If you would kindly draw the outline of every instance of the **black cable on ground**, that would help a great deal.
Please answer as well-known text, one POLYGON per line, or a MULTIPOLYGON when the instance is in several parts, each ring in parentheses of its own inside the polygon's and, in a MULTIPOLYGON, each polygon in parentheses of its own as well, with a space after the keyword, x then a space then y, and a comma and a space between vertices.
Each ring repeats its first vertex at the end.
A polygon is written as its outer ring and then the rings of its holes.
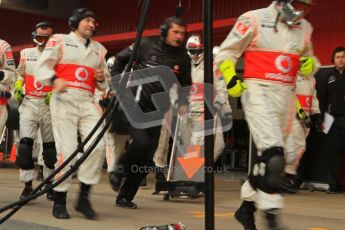
MULTIPOLYGON (((66 159, 60 167, 59 167, 43 181, 33 190, 32 194, 22 199, 0 208, 0 213, 1 213, 11 208, 13 208, 7 215, 0 219, 0 225, 8 219, 13 215, 24 205, 30 201, 44 194, 49 190, 55 187, 61 183, 76 171, 78 168, 86 159, 88 157, 99 142, 108 128, 116 111, 118 107, 118 101, 115 97, 110 101, 109 105, 96 125, 90 133, 71 155, 70 157, 66 159), (58 173, 71 162, 74 158, 79 153, 101 125, 110 112, 109 118, 111 119, 107 119, 105 125, 96 138, 85 152, 67 172, 60 178, 52 184, 47 186, 42 190, 43 186, 48 185, 57 173, 58 173)), ((131 70, 133 63, 135 59, 135 54, 138 48, 141 39, 145 24, 150 3, 150 0, 145 0, 142 10, 141 15, 141 19, 138 28, 132 55, 131 56, 126 68, 125 72, 129 72, 131 70)), ((119 89, 119 95, 124 92, 124 91, 128 82, 122 79, 119 89)))
MULTIPOLYGON (((11 204, 16 204, 12 210, 6 215, 2 218, 0 220, 0 225, 8 219, 13 215, 22 207, 27 203, 33 199, 34 199, 44 194, 49 190, 59 185, 60 184, 75 172, 79 167, 87 158, 92 152, 99 142, 103 137, 104 134, 107 130, 111 122, 111 119, 108 119, 105 125, 95 139, 84 153, 68 171, 62 175, 63 176, 50 185, 44 188, 43 190, 39 191, 38 190, 27 197, 24 198, 16 202, 15 202, 11 204)), ((114 108, 110 114, 110 118, 113 118, 115 112, 114 108)))
MULTIPOLYGON (((116 101, 116 99, 112 100, 107 108, 93 129, 85 139, 69 157, 53 172, 46 178, 33 190, 32 194, 36 193, 37 192, 42 189, 45 185, 49 184, 54 177, 58 173, 76 157, 79 152, 81 152, 87 143, 91 138, 103 122, 107 116, 111 111, 112 108, 116 101)), ((20 204, 21 200, 25 200, 23 199, 17 201, 5 206, 1 208, 0 209, 0 213, 1 213, 20 204)), ((30 196, 26 197, 30 199, 30 196)), ((29 201, 32 199, 28 200, 29 201)))

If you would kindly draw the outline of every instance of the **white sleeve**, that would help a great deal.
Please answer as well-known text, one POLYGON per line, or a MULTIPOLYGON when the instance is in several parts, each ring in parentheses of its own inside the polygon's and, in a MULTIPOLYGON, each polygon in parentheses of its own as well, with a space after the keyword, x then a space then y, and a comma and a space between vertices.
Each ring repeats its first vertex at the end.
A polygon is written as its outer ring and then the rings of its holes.
POLYGON ((15 63, 13 58, 13 54, 10 46, 7 42, 2 40, 2 42, 0 46, 0 70, 3 71, 4 75, 4 77, 1 82, 2 84, 11 85, 16 81, 17 75, 15 67, 15 63))
POLYGON ((104 75, 104 81, 102 82, 97 82, 97 89, 101 91, 105 91, 108 87, 108 83, 110 78, 111 80, 111 76, 108 69, 105 58, 107 51, 103 46, 100 51, 101 59, 101 64, 100 68, 103 69, 104 75))
POLYGON ((256 29, 256 22, 251 12, 247 12, 239 17, 231 31, 221 45, 219 51, 215 57, 215 63, 219 66, 226 60, 230 60, 236 63, 241 56, 247 48, 251 42, 254 36, 256 29))
POLYGON ((52 84, 52 80, 56 73, 55 72, 54 68, 58 61, 61 57, 62 55, 62 51, 63 41, 60 37, 53 35, 48 41, 44 50, 38 60, 36 66, 35 70, 35 74, 34 74, 37 80, 43 85, 50 85, 52 84))
POLYGON ((18 76, 17 80, 20 80, 25 81, 26 62, 26 60, 25 49, 23 50, 21 50, 20 55, 20 59, 19 64, 17 68, 17 72, 18 76))

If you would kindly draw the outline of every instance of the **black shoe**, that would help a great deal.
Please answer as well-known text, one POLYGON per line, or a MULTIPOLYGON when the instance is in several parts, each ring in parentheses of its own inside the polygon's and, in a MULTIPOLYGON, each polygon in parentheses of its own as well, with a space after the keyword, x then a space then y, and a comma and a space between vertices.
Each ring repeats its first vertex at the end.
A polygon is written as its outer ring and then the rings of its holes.
POLYGON ((98 218, 98 215, 94 210, 91 205, 89 198, 89 194, 91 187, 90 185, 87 185, 83 183, 81 183, 81 190, 80 192, 78 201, 76 207, 75 205, 75 210, 81 213, 88 219, 94 220, 98 218))
POLYGON ((117 192, 121 188, 123 177, 119 176, 114 172, 110 172, 109 175, 109 181, 111 186, 113 190, 113 191, 117 192))
POLYGON ((329 186, 329 187, 326 191, 327 194, 340 194, 341 192, 340 187, 338 185, 332 184, 330 185, 329 186))
POLYGON ((77 205, 75 206, 75 210, 81 213, 88 219, 89 219, 93 220, 98 219, 98 215, 94 210, 91 205, 90 201, 87 199, 83 198, 79 198, 78 201, 77 205))
POLYGON ((46 194, 46 198, 51 201, 54 201, 55 197, 55 193, 53 189, 49 189, 51 190, 48 190, 46 194))
POLYGON ((37 174, 36 179, 38 181, 43 181, 43 166, 39 165, 37 174))
POLYGON ((68 212, 67 213, 66 204, 66 193, 64 192, 55 192, 54 203, 52 211, 52 214, 55 218, 60 219, 70 219, 70 216, 68 212))
POLYGON ((290 174, 286 174, 285 177, 282 178, 282 182, 281 182, 280 186, 284 192, 290 193, 293 194, 297 193, 298 189, 298 188, 295 183, 294 176, 295 175, 290 174))
POLYGON ((53 211, 52 209, 52 214, 55 218, 60 219, 70 219, 70 217, 69 213, 68 213, 66 208, 66 204, 61 204, 59 203, 55 204, 54 202, 53 211))
POLYGON ((20 199, 22 199, 30 195, 31 194, 33 190, 32 186, 32 182, 31 181, 26 183, 24 188, 20 196, 20 199))
POLYGON ((70 216, 68 212, 67 213, 66 205, 64 204, 57 203, 56 205, 54 202, 53 211, 52 209, 52 214, 55 218, 60 219, 70 219, 70 216))
POLYGON ((155 177, 157 182, 158 181, 166 181, 166 180, 163 170, 164 170, 163 168, 159 168, 156 172, 155 177))
POLYGON ((141 181, 140 186, 143 187, 147 186, 147 181, 146 177, 141 181))
POLYGON ((286 228, 279 224, 278 219, 278 215, 277 213, 278 209, 272 209, 264 212, 265 213, 265 217, 267 221, 268 226, 268 230, 286 230, 286 228))
POLYGON ((240 222, 244 228, 244 230, 257 230, 256 226, 255 225, 255 221, 254 214, 256 210, 254 203, 255 202, 243 201, 239 209, 235 212, 234 216, 238 222, 240 222))
POLYGON ((298 176, 297 177, 294 182, 295 184, 295 186, 298 190, 302 189, 301 186, 304 182, 304 180, 298 176))
POLYGON ((116 206, 119 207, 127 208, 132 209, 136 209, 137 207, 137 205, 131 201, 130 201, 125 198, 121 198, 123 199, 116 199, 116 206))

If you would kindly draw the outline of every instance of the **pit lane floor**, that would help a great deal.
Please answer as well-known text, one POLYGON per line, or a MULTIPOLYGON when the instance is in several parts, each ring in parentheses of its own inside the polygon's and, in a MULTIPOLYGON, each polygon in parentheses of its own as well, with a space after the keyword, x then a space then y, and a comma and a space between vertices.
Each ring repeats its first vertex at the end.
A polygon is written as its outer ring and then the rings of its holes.
MULTIPOLYGON (((30 230, 59 229, 78 229, 85 230, 90 229, 94 230, 98 229, 137 230, 144 226, 151 225, 160 225, 181 222, 185 224, 188 230, 204 230, 204 198, 192 199, 172 199, 168 201, 164 201, 162 196, 151 195, 154 190, 154 177, 150 174, 147 186, 140 189, 134 201, 138 205, 138 209, 133 210, 115 207, 115 194, 111 189, 107 181, 107 175, 104 171, 100 184, 94 187, 92 195, 92 203, 100 216, 99 220, 93 221, 85 219, 81 214, 76 212, 73 207, 79 187, 75 180, 68 195, 67 206, 72 218, 68 220, 58 220, 51 216, 52 203, 43 196, 31 202, 20 210, 8 221, 0 225, 0 229, 30 230)), ((291 230, 345 230, 345 194, 332 195, 321 192, 302 191, 295 195, 286 195, 286 207, 282 212, 281 218, 284 225, 291 230)), ((217 175, 215 180, 216 184, 215 199, 215 230, 242 230, 241 226, 236 222, 233 216, 235 210, 240 204, 239 193, 240 185, 238 181, 238 176, 229 175, 217 175)), ((0 207, 18 199, 23 185, 18 182, 18 170, 0 168, 0 207)), ((262 213, 256 215, 258 229, 265 229, 262 213)))

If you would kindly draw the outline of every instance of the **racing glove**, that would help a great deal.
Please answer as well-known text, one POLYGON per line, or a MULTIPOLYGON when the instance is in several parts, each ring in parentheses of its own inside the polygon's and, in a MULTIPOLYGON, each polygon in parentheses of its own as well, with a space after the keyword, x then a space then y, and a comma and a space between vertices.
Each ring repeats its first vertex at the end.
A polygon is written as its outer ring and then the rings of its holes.
POLYGON ((227 87, 228 94, 232 97, 240 97, 241 95, 247 88, 246 84, 244 83, 242 79, 241 79, 236 75, 235 68, 235 64, 233 61, 227 60, 220 65, 220 70, 224 77, 227 87))
POLYGON ((307 128, 310 128, 312 126, 312 122, 310 118, 305 112, 301 106, 300 102, 299 101, 298 99, 296 102, 296 108, 297 112, 296 115, 297 119, 303 122, 307 128))
POLYGON ((296 102, 296 108, 297 112, 296 116, 298 120, 304 120, 308 117, 307 116, 302 108, 300 103, 298 99, 296 102))
POLYGON ((111 99, 108 97, 105 98, 100 100, 99 101, 99 105, 103 108, 107 108, 109 104, 111 99))
POLYGON ((299 69, 300 74, 304 77, 310 76, 313 72, 316 66, 316 62, 315 58, 314 58, 310 56, 304 56, 300 58, 300 64, 301 62, 300 71, 299 69))
POLYGON ((44 102, 47 106, 48 105, 50 104, 50 100, 52 92, 48 92, 45 96, 44 98, 44 102))
POLYGON ((317 132, 321 132, 323 131, 323 127, 322 116, 320 113, 316 113, 316 114, 311 115, 312 124, 315 125, 315 126, 317 130, 317 132))
POLYGON ((22 102, 23 99, 25 95, 24 96, 23 85, 23 80, 17 80, 15 83, 15 89, 14 94, 15 98, 19 103, 22 102))

